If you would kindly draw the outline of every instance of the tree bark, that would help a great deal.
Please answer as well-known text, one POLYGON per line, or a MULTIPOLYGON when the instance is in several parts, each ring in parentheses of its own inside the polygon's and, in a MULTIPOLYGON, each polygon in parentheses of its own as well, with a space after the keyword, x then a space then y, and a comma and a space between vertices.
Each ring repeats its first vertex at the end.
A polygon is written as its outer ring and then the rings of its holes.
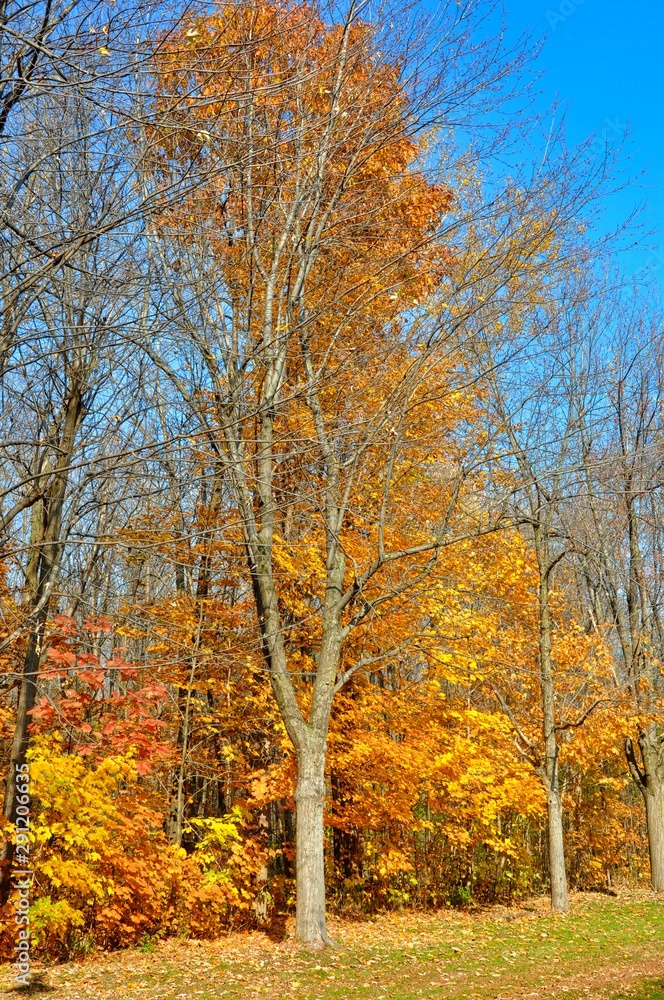
POLYGON ((655 725, 651 725, 648 729, 640 733, 638 741, 643 769, 639 766, 631 739, 625 740, 625 752, 630 771, 644 798, 645 803, 652 887, 657 892, 664 892, 664 751, 662 731, 655 725))
MULTIPOLYGON (((41 661, 44 625, 46 620, 46 609, 40 613, 34 627, 30 632, 20 687, 15 727, 7 773, 3 812, 6 819, 12 824, 16 822, 16 790, 15 775, 25 762, 29 743, 28 726, 30 722, 30 713, 35 704, 37 676, 41 661)), ((2 854, 0 860, 0 906, 4 906, 7 901, 11 887, 11 872, 14 856, 14 843, 6 839, 2 846, 2 854)))
POLYGON ((558 774, 558 748, 555 718, 555 693, 551 649, 551 629, 549 579, 553 563, 550 557, 548 539, 542 537, 540 529, 536 528, 534 533, 539 567, 540 579, 538 596, 540 633, 539 650, 540 683, 543 715, 543 732, 546 757, 542 775, 547 795, 549 856, 549 868, 552 910, 559 912, 567 912, 569 907, 565 859, 562 808, 558 774))
MULTIPOLYGON (((37 688, 37 678, 43 654, 44 632, 50 606, 53 588, 57 579, 62 548, 62 529, 63 509, 69 477, 69 469, 84 408, 80 386, 75 382, 67 398, 63 410, 63 431, 58 444, 59 457, 52 472, 52 480, 43 497, 33 510, 31 533, 31 548, 26 565, 26 584, 29 606, 32 610, 32 618, 19 694, 16 722, 8 766, 3 809, 5 819, 13 825, 16 820, 16 791, 14 779, 17 768, 25 763, 29 742, 30 713, 35 703, 37 688)), ((4 840, 0 858, 0 905, 4 905, 9 895, 14 846, 12 842, 4 840)))
POLYGON ((547 798, 548 818, 549 865, 551 893, 551 905, 553 910, 559 912, 568 912, 569 906, 567 880, 565 862, 562 801, 557 788, 549 790, 547 798))
POLYGON ((308 947, 314 949, 323 948, 331 943, 326 930, 324 853, 325 742, 318 740, 310 740, 297 752, 298 774, 296 793, 296 933, 297 939, 308 947))
POLYGON ((646 791, 645 798, 652 886, 655 891, 664 893, 664 786, 660 785, 654 792, 646 791))

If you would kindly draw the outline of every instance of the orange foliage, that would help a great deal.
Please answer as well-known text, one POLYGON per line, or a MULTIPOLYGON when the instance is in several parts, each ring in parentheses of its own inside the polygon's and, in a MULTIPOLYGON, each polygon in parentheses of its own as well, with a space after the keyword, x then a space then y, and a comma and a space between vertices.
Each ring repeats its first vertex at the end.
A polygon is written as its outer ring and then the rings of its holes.
MULTIPOLYGON (((251 5, 221 3, 212 17, 192 17, 159 49, 152 171, 163 179, 177 169, 203 169, 207 183, 156 223, 173 264, 192 281, 196 266, 220 274, 229 301, 213 304, 232 326, 239 311, 248 390, 237 429, 254 459, 257 451, 254 409, 264 379, 263 354, 290 330, 275 436, 273 562, 289 667, 302 708, 310 703, 326 581, 324 481, 311 408, 306 404, 299 336, 324 376, 317 387, 329 435, 361 457, 348 473, 346 515, 340 530, 349 588, 380 549, 424 548, 447 510, 456 542, 441 551, 425 576, 430 550, 382 566, 348 605, 342 625, 350 625, 362 601, 370 610, 342 644, 339 673, 350 678, 333 709, 328 740, 327 863, 332 900, 358 910, 412 903, 428 905, 519 897, 542 885, 544 793, 520 737, 536 747, 541 737, 537 659, 536 572, 528 543, 515 531, 479 537, 488 520, 481 504, 482 475, 455 475, 482 442, 480 390, 463 384, 461 350, 422 354, 409 324, 451 263, 452 251, 434 238, 454 199, 448 188, 431 182, 422 166, 427 144, 414 141, 399 65, 373 58, 370 26, 357 23, 347 32, 323 22, 309 5, 262 1, 251 5), (306 301, 293 295, 307 254, 306 301), (297 205, 297 227, 283 226, 297 205)), ((212 937, 232 922, 249 922, 292 902, 294 757, 270 691, 236 506, 226 493, 219 457, 225 414, 212 387, 197 399, 212 429, 208 441, 192 443, 187 460, 190 482, 208 482, 176 512, 158 497, 120 538, 127 567, 152 557, 167 581, 156 594, 127 597, 116 620, 53 617, 41 674, 42 695, 32 713, 34 908, 35 943, 43 953, 64 957, 94 946, 117 947, 169 932, 212 937), (184 802, 182 848, 171 843, 178 781, 184 802)), ((624 707, 591 715, 584 730, 571 724, 611 688, 610 652, 602 632, 585 630, 563 585, 552 594, 559 719, 566 729, 560 759, 576 883, 597 886, 610 868, 628 870, 635 849, 628 832, 632 810, 620 755, 624 707)), ((10 951, 11 899, 2 916, 4 955, 10 951)), ((210 372, 221 386, 229 377, 209 351, 210 372)), ((0 723, 11 720, 13 705, 6 705, 0 723)))

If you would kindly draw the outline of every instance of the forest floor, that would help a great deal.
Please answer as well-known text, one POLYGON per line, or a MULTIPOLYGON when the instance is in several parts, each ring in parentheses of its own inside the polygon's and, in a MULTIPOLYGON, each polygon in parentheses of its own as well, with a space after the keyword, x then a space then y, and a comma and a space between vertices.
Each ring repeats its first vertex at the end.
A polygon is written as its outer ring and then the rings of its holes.
POLYGON ((542 1000, 554 997, 576 1000, 629 997, 633 1000, 664 1000, 664 901, 646 893, 622 893, 616 898, 592 894, 574 894, 569 916, 552 917, 543 898, 512 909, 496 907, 471 913, 398 913, 363 922, 329 920, 338 948, 311 956, 287 940, 277 944, 261 933, 234 934, 212 943, 174 939, 147 943, 143 949, 94 954, 80 962, 37 969, 31 989, 12 987, 13 973, 6 965, 0 971, 0 996, 15 1000, 25 992, 53 1000, 255 1000, 488 1000, 542 1000))

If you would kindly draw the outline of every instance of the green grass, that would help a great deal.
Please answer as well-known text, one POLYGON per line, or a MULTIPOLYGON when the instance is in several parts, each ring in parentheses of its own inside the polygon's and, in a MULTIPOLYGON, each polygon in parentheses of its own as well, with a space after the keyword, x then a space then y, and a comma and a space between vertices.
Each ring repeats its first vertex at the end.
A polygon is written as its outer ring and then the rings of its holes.
MULTIPOLYGON (((629 994, 625 1000, 664 1000, 664 979, 658 979, 643 983, 636 991, 629 994)), ((616 996, 616 1000, 623 1000, 624 995, 616 996)))
MULTIPOLYGON (((95 1000, 137 998, 144 1000, 252 1000, 257 997, 284 1000, 479 1000, 563 997, 570 1000, 601 996, 611 1000, 664 1000, 664 903, 653 900, 630 901, 589 896, 577 897, 569 917, 553 917, 542 904, 512 912, 499 910, 482 913, 402 914, 364 923, 331 923, 341 948, 312 956, 287 942, 278 946, 261 934, 235 935, 217 942, 162 941, 121 953, 92 955, 81 963, 47 969, 43 977, 53 1000, 95 1000)), ((6 973, 1 985, 10 986, 10 978, 6 973)))

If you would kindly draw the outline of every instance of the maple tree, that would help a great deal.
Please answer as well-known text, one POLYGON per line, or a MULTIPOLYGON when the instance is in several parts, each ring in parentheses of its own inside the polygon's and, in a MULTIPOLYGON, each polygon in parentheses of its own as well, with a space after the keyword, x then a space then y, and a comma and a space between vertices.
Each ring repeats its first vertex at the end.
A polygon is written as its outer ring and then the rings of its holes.
MULTIPOLYGON (((487 511, 476 517, 462 498, 473 485, 474 438, 458 439, 457 429, 472 420, 473 409, 454 342, 454 326, 441 320, 449 304, 434 304, 432 292, 454 274, 456 250, 444 233, 456 200, 452 190, 426 173, 432 132, 423 133, 418 95, 403 82, 398 56, 378 51, 375 30, 350 7, 345 20, 328 25, 312 7, 269 3, 223 7, 215 18, 194 18, 165 44, 158 63, 161 92, 155 106, 155 175, 167 178, 175 171, 209 164, 210 182, 180 210, 160 218, 154 232, 172 301, 173 349, 148 350, 208 438, 243 534, 264 658, 278 707, 298 758, 297 812, 297 936, 313 946, 326 943, 323 841, 325 746, 334 695, 356 671, 385 656, 379 625, 390 609, 392 636, 402 602, 413 604, 420 584, 435 570, 441 550, 461 538, 496 527, 487 511), (195 390, 182 376, 182 344, 203 380, 195 390), (311 689, 301 692, 292 675, 301 670, 311 689), (413 513, 414 499, 432 515, 425 520, 413 513), (306 654, 297 653, 301 628, 307 633, 306 654), (299 608, 289 602, 292 586, 299 590, 299 608), (357 651, 346 664, 346 645, 357 651)), ((527 232, 518 224, 501 241, 502 268, 533 270, 528 255, 546 256, 552 243, 551 224, 545 220, 527 232)), ((416 610, 399 642, 418 630, 416 610)))
MULTIPOLYGON (((178 240, 179 217, 163 219, 161 236, 178 256, 185 291, 178 323, 201 355, 210 383, 208 407, 201 414, 230 487, 246 547, 264 655, 276 701, 298 757, 297 818, 298 936, 310 945, 326 944, 323 851, 325 745, 335 687, 348 673, 339 667, 343 642, 379 605, 404 587, 385 571, 405 559, 412 574, 426 573, 426 557, 440 546, 435 531, 401 536, 391 530, 391 477, 397 461, 405 466, 416 458, 400 456, 400 444, 415 432, 420 408, 441 409, 420 390, 422 368, 437 364, 431 349, 412 357, 413 337, 398 320, 400 311, 433 288, 450 254, 434 237, 452 199, 449 190, 429 182, 417 163, 418 145, 409 122, 412 113, 393 61, 381 66, 371 46, 371 29, 352 14, 345 25, 326 27, 307 7, 224 7, 215 21, 195 21, 167 50, 160 65, 169 101, 177 86, 184 128, 170 127, 160 146, 174 159, 190 156, 192 121, 210 155, 228 167, 211 181, 209 197, 184 208, 201 227, 194 239, 178 240), (315 533, 307 543, 313 556, 301 618, 310 619, 309 670, 315 679, 303 705, 293 684, 279 577, 293 567, 289 531, 279 534, 278 512, 289 509, 296 524, 309 513, 315 533), (363 480, 381 452, 387 476, 382 493, 367 499, 380 523, 350 568, 342 536, 364 515, 363 480), (217 305, 204 331, 192 329, 189 297, 202 294, 217 305), (367 384, 366 374, 377 365, 390 377, 377 391, 367 384), (251 94, 250 107, 228 99, 236 87, 251 94), (189 79, 208 100, 188 103, 189 79), (200 253, 211 254, 212 270, 197 271, 200 253), (302 507, 296 493, 312 489, 314 502, 302 507), (229 39, 240 55, 225 66, 229 39), (303 437, 311 443, 289 460, 288 455, 303 437), (182 44, 191 38, 192 56, 183 60, 182 44), (382 572, 388 587, 371 595, 382 572), (350 426, 346 409, 352 398, 354 410, 350 426), (214 133, 220 106, 224 125, 214 133)), ((435 489, 443 505, 449 487, 435 489)))

